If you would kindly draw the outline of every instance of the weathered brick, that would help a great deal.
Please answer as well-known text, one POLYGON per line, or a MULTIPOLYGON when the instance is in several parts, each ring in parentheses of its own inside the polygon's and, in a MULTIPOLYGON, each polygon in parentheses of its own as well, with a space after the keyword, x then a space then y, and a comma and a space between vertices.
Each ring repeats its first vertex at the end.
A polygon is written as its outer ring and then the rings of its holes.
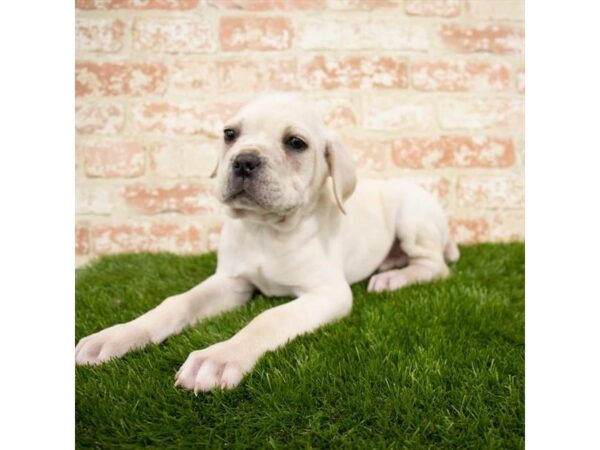
POLYGON ((82 255, 77 255, 76 253, 75 260, 75 268, 78 269, 83 267, 87 265, 93 258, 94 257, 90 254, 82 255))
POLYGON ((440 35, 443 45, 450 50, 462 53, 487 52, 497 54, 522 54, 524 50, 524 32, 522 28, 502 25, 472 26, 468 26, 456 24, 446 24, 441 27, 440 35))
POLYGON ((447 167, 464 168, 485 168, 508 167, 513 165, 515 161, 515 152, 513 140, 506 138, 500 138, 461 136, 440 136, 435 138, 413 137, 400 138, 392 142, 392 155, 394 163, 399 167, 410 168, 443 168, 447 167))
POLYGON ((296 74, 297 66, 295 59, 273 60, 239 60, 225 60, 217 62, 219 77, 220 91, 225 93, 232 92, 258 92, 266 90, 277 90, 282 91, 298 89, 298 83, 296 74))
POLYGON ((177 60, 171 66, 169 70, 170 74, 170 85, 173 90, 185 93, 192 91, 196 91, 200 93, 216 91, 218 85, 216 64, 212 61, 177 60))
POLYGON ((179 142, 171 140, 162 143, 156 143, 149 146, 149 159, 150 169, 153 174, 162 177, 176 178, 183 177, 209 177, 212 173, 216 166, 218 153, 221 147, 220 141, 179 142))
POLYGON ((510 81, 510 69, 507 63, 468 60, 422 60, 411 63, 412 83, 416 89, 426 91, 504 91, 508 89, 510 81))
POLYGON ((525 167, 525 141, 524 136, 522 136, 518 138, 517 137, 516 142, 517 166, 521 168, 525 167))
POLYGON ((525 89, 525 69, 523 68, 519 68, 516 74, 516 79, 517 91, 520 93, 524 93, 525 89))
POLYGON ((403 176, 403 179, 411 181, 415 183, 434 195, 444 207, 448 207, 451 188, 452 184, 446 177, 438 176, 403 176))
POLYGON ((434 106, 431 100, 424 98, 414 97, 408 97, 402 98, 391 96, 376 95, 378 96, 368 96, 363 99, 363 127, 367 129, 378 130, 428 130, 435 126, 436 119, 434 106))
POLYGON ((92 229, 93 248, 95 253, 100 254, 147 251, 155 252, 160 251, 168 251, 180 253, 199 253, 205 249, 201 228, 193 224, 183 224, 164 221, 131 221, 95 224, 92 229))
POLYGON ((75 251, 76 255, 84 255, 88 254, 89 250, 89 236, 90 232, 88 224, 76 224, 75 233, 75 251))
POLYGON ((452 215, 451 226, 461 241, 473 242, 523 239, 522 139, 524 88, 522 0, 199 0, 76 0, 78 8, 106 9, 110 11, 79 11, 76 18, 77 86, 76 252, 79 263, 101 253, 148 250, 153 251, 198 252, 216 248, 222 220, 209 178, 221 149, 222 124, 239 107, 229 99, 246 99, 265 91, 304 90, 328 127, 338 131, 361 173, 379 178, 400 174, 433 192, 452 215), (144 63, 160 66, 161 73, 137 78, 143 82, 133 87, 129 67, 144 63), (220 49, 222 22, 239 20, 220 49), (265 33, 264 29, 271 19, 285 22, 285 27, 265 33), (357 90, 372 89, 366 96, 357 90), (179 7, 197 11, 178 12, 179 7))
POLYGON ((336 98, 320 97, 312 100, 311 104, 324 122, 324 124, 334 129, 341 129, 354 126, 359 122, 359 114, 355 105, 349 98, 336 98))
POLYGON ((441 99, 438 103, 439 122, 442 129, 482 129, 494 127, 509 127, 512 129, 522 129, 524 125, 524 107, 522 99, 512 98, 485 98, 479 97, 475 98, 447 98, 441 99))
POLYGON ((495 242, 506 242, 523 241, 525 237, 525 219, 523 211, 503 211, 505 212, 495 214, 493 218, 490 221, 490 226, 488 240, 495 242))
POLYGON ((123 48, 125 23, 118 19, 96 18, 76 18, 75 41, 77 51, 102 52, 117 52, 123 48))
POLYGON ((493 20, 513 19, 520 20, 524 19, 524 12, 525 0, 467 0, 465 9, 468 15, 476 19, 493 20))
POLYGON ((83 161, 84 155, 83 146, 78 142, 76 142, 75 147, 75 155, 74 153, 75 158, 74 163, 75 163, 75 167, 74 167, 76 176, 77 175, 79 175, 80 169, 84 167, 84 165, 83 161))
POLYGON ((279 10, 297 10, 322 9, 326 4, 326 0, 208 0, 208 4, 223 9, 236 9, 252 11, 279 10))
POLYGON ((229 16, 225 16, 220 19, 219 35, 221 50, 226 51, 233 51, 256 50, 260 51, 273 50, 285 50, 291 47, 294 34, 290 20, 284 17, 265 17, 243 16, 233 17, 229 16))
POLYGON ((451 234, 456 241, 460 243, 477 243, 487 241, 489 238, 489 233, 490 225, 487 219, 480 217, 474 218, 449 217, 449 225, 451 234))
POLYGON ((77 182, 75 189, 76 196, 75 200, 76 214, 81 215, 106 215, 115 212, 117 204, 115 194, 115 189, 110 185, 89 183, 83 182, 77 182))
POLYGON ((110 103, 106 104, 92 103, 76 104, 75 124, 76 132, 83 134, 94 134, 108 135, 120 133, 123 129, 125 121, 125 112, 124 107, 120 104, 110 103))
POLYGON ((221 137, 224 121, 233 115, 239 108, 240 104, 220 103, 209 103, 201 104, 190 102, 176 103, 158 103, 150 102, 137 104, 133 106, 132 112, 135 129, 139 132, 149 132, 165 134, 188 135, 202 135, 210 137, 221 137))
POLYGON ((491 215, 477 216, 468 215, 464 216, 450 217, 449 221, 451 233, 458 242, 465 243, 494 242, 501 242, 522 241, 524 238, 524 213, 517 211, 511 211, 491 215))
POLYGON ((408 83, 407 65, 405 61, 397 57, 359 56, 331 56, 317 55, 306 59, 301 63, 300 78, 303 82, 303 87, 309 89, 330 89, 349 88, 356 89, 393 88, 397 89, 407 87, 408 83))
POLYGON ((460 15, 460 0, 404 0, 405 12, 410 15, 419 16, 430 16, 453 17, 460 15))
POLYGON ((167 18, 155 18, 135 19, 133 29, 133 43, 135 50, 141 50, 153 52, 182 53, 210 53, 216 51, 216 35, 213 24, 210 19, 201 17, 193 19, 167 18))
POLYGON ((167 69, 163 64, 155 63, 97 63, 84 61, 76 63, 76 96, 92 95, 99 96, 115 96, 124 95, 137 96, 149 94, 161 94, 166 90, 167 76, 167 69))
POLYGON ((401 0, 326 0, 326 8, 333 10, 373 10, 381 8, 393 8, 398 6, 401 0))
POLYGON ((400 0, 208 0, 208 4, 223 9, 236 9, 252 11, 261 11, 274 10, 278 11, 285 10, 318 10, 322 9, 343 10, 369 10, 379 8, 393 7, 397 6, 400 0))
POLYGON ((123 198, 128 206, 139 213, 146 214, 153 214, 171 212, 176 212, 186 214, 192 214, 214 212, 217 206, 215 198, 209 186, 203 184, 193 183, 181 183, 168 186, 138 184, 126 186, 123 190, 123 198))
POLYGON ((83 148, 85 158, 85 172, 88 177, 102 177, 106 178, 119 177, 136 177, 144 174, 145 161, 144 160, 144 148, 142 144, 135 142, 106 142, 98 144, 85 146, 83 148))
POLYGON ((343 139, 343 143, 348 150, 353 156, 356 166, 359 171, 370 173, 377 172, 384 172, 387 166, 387 160, 391 145, 389 140, 364 139, 350 138, 348 139, 343 139))
POLYGON ((458 178, 457 187, 457 199, 459 207, 496 208, 521 208, 524 204, 524 193, 523 176, 512 174, 510 175, 503 175, 482 177, 478 176, 462 176, 458 178))
POLYGON ((146 10, 150 9, 169 10, 187 10, 195 8, 198 4, 198 0, 76 0, 76 8, 89 10, 94 9, 125 9, 146 10))
POLYGON ((87 10, 98 9, 120 9, 127 8, 130 0, 75 0, 76 8, 81 9, 87 10))
POLYGON ((307 17, 299 33, 298 44, 303 49, 364 50, 426 50, 430 47, 429 31, 425 25, 411 22, 403 22, 399 23, 397 19, 391 18, 382 19, 368 18, 350 18, 326 17, 307 17))
POLYGON ((222 229, 222 224, 218 224, 213 226, 208 229, 207 236, 207 246, 209 251, 217 251, 218 249, 219 242, 222 229))

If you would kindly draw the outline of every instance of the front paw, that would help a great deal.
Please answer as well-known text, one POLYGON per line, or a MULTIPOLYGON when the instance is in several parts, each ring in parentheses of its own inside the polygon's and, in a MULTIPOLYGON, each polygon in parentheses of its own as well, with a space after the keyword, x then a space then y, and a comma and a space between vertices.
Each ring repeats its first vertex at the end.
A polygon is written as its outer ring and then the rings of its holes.
POLYGON ((255 362, 254 358, 249 356, 246 349, 242 349, 229 341, 224 341, 202 350, 192 352, 177 373, 175 385, 186 389, 193 390, 195 394, 200 391, 209 391, 215 388, 232 389, 240 383, 244 375, 251 370, 255 362))
POLYGON ((118 324, 81 339, 77 345, 75 351, 75 356, 76 364, 81 365, 95 365, 100 364, 113 358, 120 357, 132 349, 141 347, 148 342, 148 334, 139 327, 131 324, 118 324))

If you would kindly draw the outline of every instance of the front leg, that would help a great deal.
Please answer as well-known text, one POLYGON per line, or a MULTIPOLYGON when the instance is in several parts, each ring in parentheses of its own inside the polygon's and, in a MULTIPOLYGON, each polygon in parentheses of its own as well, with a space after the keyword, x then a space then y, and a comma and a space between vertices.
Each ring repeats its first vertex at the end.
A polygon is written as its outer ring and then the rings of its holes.
POLYGON ((196 392, 210 390, 216 387, 225 388, 232 388, 238 385, 245 374, 249 372, 264 353, 281 346, 297 336, 306 333, 349 314, 352 303, 352 294, 349 286, 344 280, 332 285, 313 289, 301 295, 295 300, 265 311, 252 320, 248 325, 230 339, 216 344, 205 349, 191 353, 176 375, 176 386, 192 389, 196 392))
POLYGON ((134 320, 123 324, 118 324, 81 339, 76 347, 75 359, 77 364, 99 364, 115 357, 119 357, 131 350, 143 347, 150 342, 155 343, 161 342, 169 336, 178 333, 187 326, 203 318, 210 317, 239 306, 248 301, 252 295, 253 287, 244 280, 215 274, 187 292, 170 297, 153 309, 134 320))

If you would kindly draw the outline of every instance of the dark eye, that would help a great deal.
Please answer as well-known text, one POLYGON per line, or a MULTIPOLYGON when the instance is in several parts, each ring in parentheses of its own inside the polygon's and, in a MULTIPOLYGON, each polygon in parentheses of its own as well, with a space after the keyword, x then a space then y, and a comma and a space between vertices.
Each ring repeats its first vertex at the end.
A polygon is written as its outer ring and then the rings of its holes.
POLYGON ((285 141, 285 145, 289 148, 296 151, 301 151, 305 150, 308 146, 302 139, 296 136, 291 136, 285 141))
POLYGON ((227 142, 232 142, 236 139, 237 135, 237 131, 231 128, 227 128, 225 129, 224 130, 224 141, 227 142))

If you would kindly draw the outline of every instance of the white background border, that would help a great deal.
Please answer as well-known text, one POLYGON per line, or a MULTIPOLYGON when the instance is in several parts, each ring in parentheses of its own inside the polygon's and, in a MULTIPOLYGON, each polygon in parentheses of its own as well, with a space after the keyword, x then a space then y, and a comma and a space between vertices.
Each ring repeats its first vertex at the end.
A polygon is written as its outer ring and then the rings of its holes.
POLYGON ((4 1, 0 17, 0 54, 2 59, 0 71, 0 197, 1 201, 0 246, 2 265, 0 273, 0 406, 2 414, 0 437, 0 449, 74 448, 74 157, 74 1, 40 1, 4 1))
POLYGON ((526 445, 528 449, 573 449, 600 448, 600 371, 600 297, 598 285, 600 278, 599 250, 600 228, 600 97, 600 4, 591 1, 549 2, 528 0, 526 4, 526 322, 526 445))

